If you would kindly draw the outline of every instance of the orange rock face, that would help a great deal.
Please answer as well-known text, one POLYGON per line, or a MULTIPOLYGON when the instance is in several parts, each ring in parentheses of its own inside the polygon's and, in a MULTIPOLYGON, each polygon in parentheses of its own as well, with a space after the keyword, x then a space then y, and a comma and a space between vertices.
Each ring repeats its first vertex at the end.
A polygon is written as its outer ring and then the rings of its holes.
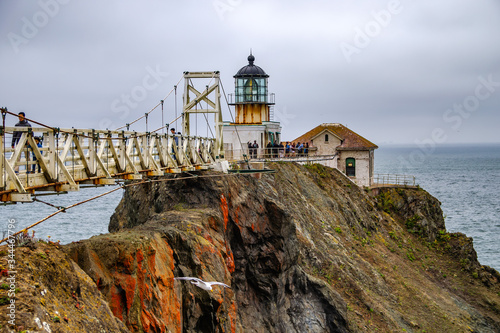
POLYGON ((158 236, 147 237, 131 234, 126 240, 112 237, 103 237, 103 239, 94 239, 87 243, 74 244, 70 251, 73 260, 89 268, 88 273, 95 281, 99 281, 98 287, 108 300, 113 314, 125 323, 130 330, 136 332, 181 332, 181 322, 180 301, 173 285, 173 277, 174 265, 173 252, 166 241, 158 236), (82 257, 81 253, 89 254, 87 258, 82 257), (100 267, 95 271, 93 267, 100 267))

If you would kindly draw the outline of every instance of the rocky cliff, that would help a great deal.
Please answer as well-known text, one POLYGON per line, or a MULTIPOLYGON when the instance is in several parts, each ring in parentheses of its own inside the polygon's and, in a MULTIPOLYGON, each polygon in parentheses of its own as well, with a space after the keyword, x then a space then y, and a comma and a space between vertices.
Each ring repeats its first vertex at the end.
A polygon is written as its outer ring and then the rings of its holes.
POLYGON ((34 242, 30 239, 26 239, 15 247, 0 246, 0 332, 20 332, 24 333, 35 332, 71 332, 76 333, 99 332, 129 332, 126 326, 114 316, 107 302, 100 293, 94 282, 82 269, 62 251, 58 244, 51 242, 34 242))
POLYGON ((357 187, 336 170, 317 165, 307 166, 278 163, 271 166, 277 173, 263 175, 260 179, 248 175, 203 173, 200 177, 173 181, 174 176, 127 188, 109 226, 110 233, 65 246, 64 251, 92 279, 114 315, 132 332, 440 332, 500 332, 500 276, 497 271, 479 264, 471 240, 464 235, 447 233, 439 202, 422 189, 390 189, 364 190, 357 187), (192 276, 208 281, 219 281, 231 285, 230 289, 217 286, 211 292, 201 289, 187 282, 173 279, 180 276, 192 276))

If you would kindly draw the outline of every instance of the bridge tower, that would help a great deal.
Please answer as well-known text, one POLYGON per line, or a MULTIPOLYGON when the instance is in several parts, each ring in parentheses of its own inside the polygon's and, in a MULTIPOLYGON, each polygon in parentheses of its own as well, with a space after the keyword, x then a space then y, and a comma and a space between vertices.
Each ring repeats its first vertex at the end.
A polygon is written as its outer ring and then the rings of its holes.
POLYGON ((223 123, 220 100, 220 74, 217 70, 213 72, 184 72, 185 86, 184 84, 183 107, 182 122, 183 136, 190 137, 190 114, 207 114, 214 113, 215 141, 215 154, 216 158, 224 158, 223 137, 223 123), (204 90, 199 91, 194 86, 193 79, 209 79, 210 81, 204 90), (198 108, 202 101, 207 105, 207 109, 198 108))

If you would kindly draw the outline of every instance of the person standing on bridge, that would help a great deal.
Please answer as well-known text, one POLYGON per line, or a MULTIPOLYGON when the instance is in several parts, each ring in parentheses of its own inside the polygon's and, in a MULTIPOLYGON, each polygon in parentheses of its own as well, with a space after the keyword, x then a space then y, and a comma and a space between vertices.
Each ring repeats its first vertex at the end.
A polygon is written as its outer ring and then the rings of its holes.
MULTIPOLYGON (((33 151, 33 161, 36 162, 36 163, 32 165, 32 173, 35 173, 36 171, 36 166, 38 166, 38 173, 42 172, 41 171, 41 167, 37 160, 35 153, 33 151)), ((42 148, 43 146, 41 137, 36 136, 34 139, 35 139, 35 143, 37 144, 38 149, 42 148)))
POLYGON ((170 130, 173 137, 173 138, 175 145, 175 149, 172 145, 172 155, 174 160, 176 160, 176 157, 175 152, 177 148, 178 150, 178 137, 176 135, 175 128, 171 128, 170 130))
MULTIPOLYGON (((17 127, 31 127, 31 124, 26 120, 24 112, 19 112, 18 115, 19 122, 14 125, 17 127)), ((23 132, 21 131, 14 131, 12 139, 11 147, 14 148, 15 146, 19 141, 21 137, 23 132)))
MULTIPOLYGON (((24 112, 19 112, 18 115, 19 122, 14 125, 17 127, 31 127, 31 124, 26 120, 24 112)), ((14 148, 19 141, 21 137, 23 132, 21 131, 14 131, 13 133, 11 145, 12 149, 14 149, 14 148)), ((26 150, 25 155, 26 161, 28 162, 30 158, 29 159, 29 154, 26 150)), ((17 174, 19 172, 19 165, 15 166, 14 170, 17 174)), ((24 145, 27 147, 28 149, 28 145, 24 145)))
POLYGON ((178 137, 174 135, 176 135, 175 128, 171 128, 173 129, 170 129, 171 133, 174 137, 173 136, 176 145, 178 145, 178 137))

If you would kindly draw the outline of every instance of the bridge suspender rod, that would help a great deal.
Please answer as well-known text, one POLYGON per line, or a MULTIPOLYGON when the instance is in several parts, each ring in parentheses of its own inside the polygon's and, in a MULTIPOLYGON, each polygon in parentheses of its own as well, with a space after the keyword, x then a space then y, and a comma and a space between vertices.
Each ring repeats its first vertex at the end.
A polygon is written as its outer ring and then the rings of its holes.
POLYGON ((153 111, 159 106, 163 104, 163 101, 167 99, 174 90, 176 91, 176 86, 182 81, 183 77, 184 76, 182 76, 172 90, 170 90, 170 91, 165 98, 164 98, 149 111, 150 112, 145 113, 145 115, 140 117, 133 121, 123 126, 116 129, 115 130, 117 131, 130 126, 131 125, 142 119, 148 115, 153 111))

